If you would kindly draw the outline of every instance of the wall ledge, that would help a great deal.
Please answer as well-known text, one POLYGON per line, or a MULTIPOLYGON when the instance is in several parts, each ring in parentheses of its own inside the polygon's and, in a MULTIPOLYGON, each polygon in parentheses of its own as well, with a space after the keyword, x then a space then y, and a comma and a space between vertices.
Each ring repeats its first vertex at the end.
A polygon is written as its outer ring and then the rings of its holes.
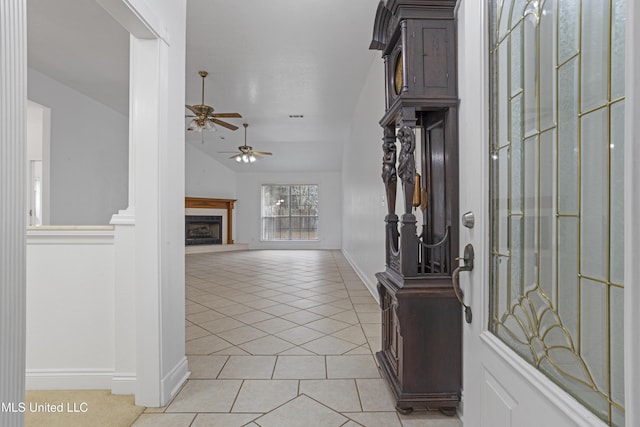
POLYGON ((115 229, 112 225, 89 225, 91 226, 83 225, 68 225, 66 226, 31 226, 27 227, 27 231, 41 231, 45 232, 56 231, 107 231, 115 229))
POLYGON ((27 240, 27 245, 48 244, 113 244, 115 232, 115 227, 110 225, 105 226, 50 226, 28 227, 26 232, 27 240))

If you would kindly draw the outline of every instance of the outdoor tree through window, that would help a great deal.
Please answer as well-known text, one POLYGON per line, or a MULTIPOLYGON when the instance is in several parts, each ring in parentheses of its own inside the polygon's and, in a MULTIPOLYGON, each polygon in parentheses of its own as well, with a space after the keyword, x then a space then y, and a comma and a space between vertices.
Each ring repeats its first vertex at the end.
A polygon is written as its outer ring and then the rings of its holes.
POLYGON ((271 241, 294 240, 318 240, 318 185, 301 185, 263 184, 262 189, 262 240, 271 241))

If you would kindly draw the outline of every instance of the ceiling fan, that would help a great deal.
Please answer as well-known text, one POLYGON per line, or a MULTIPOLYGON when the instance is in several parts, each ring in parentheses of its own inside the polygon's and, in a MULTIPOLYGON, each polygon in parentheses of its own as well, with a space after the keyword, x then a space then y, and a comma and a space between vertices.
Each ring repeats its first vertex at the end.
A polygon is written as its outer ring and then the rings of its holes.
POLYGON ((218 152, 221 153, 236 153, 229 159, 234 159, 238 162, 248 163, 252 163, 256 161, 261 156, 268 155, 272 155, 272 152, 253 151, 252 147, 247 145, 246 138, 248 124, 243 122, 243 126, 245 130, 245 140, 244 145, 238 147, 239 152, 218 152))
POLYGON ((217 130, 215 125, 218 125, 234 131, 238 129, 238 127, 230 123, 221 120, 218 118, 241 118, 242 116, 238 113, 214 113, 214 108, 204 104, 204 91, 205 79, 208 74, 208 71, 199 71, 199 74, 202 78, 202 93, 201 104, 191 105, 186 105, 186 108, 191 111, 194 115, 186 115, 185 118, 192 118, 188 124, 187 131, 200 132, 204 130, 213 131, 217 130))

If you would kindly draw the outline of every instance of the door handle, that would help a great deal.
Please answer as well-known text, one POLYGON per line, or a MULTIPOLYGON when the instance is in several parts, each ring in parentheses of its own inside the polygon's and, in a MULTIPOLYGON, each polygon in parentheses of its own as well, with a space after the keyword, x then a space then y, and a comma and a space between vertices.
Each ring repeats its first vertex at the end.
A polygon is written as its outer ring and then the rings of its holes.
POLYGON ((464 303, 462 291, 459 285, 459 275, 461 271, 473 271, 474 253, 473 247, 470 243, 465 246, 463 257, 457 257, 456 260, 464 262, 453 271, 452 278, 453 286, 456 297, 462 306, 464 307, 465 319, 467 323, 472 323, 472 308, 464 303))

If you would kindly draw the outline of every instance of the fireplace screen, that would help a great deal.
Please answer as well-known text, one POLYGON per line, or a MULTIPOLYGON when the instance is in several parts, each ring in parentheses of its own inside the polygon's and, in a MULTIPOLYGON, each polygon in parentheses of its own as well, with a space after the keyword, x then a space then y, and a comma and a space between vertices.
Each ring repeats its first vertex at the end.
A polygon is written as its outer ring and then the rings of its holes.
POLYGON ((222 216, 185 216, 185 235, 186 245, 209 244, 222 244, 222 216))

